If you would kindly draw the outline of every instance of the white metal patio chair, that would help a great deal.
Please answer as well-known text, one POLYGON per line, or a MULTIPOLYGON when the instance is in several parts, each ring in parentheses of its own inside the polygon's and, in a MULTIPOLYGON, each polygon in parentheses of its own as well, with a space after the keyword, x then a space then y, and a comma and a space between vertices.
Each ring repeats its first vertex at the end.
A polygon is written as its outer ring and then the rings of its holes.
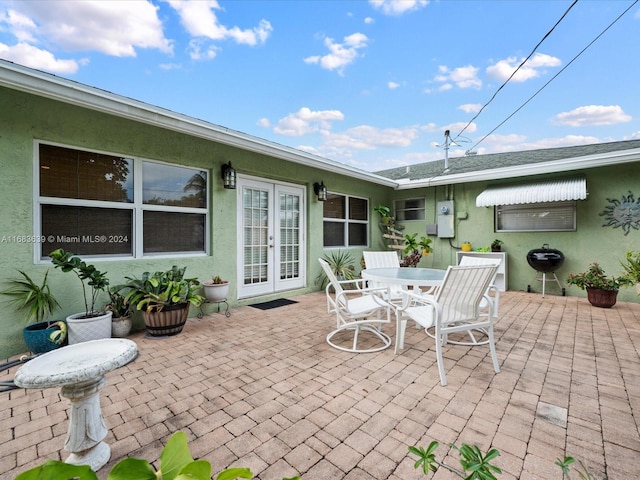
MULTIPOLYGON (((391 251, 363 251, 364 262, 367 269, 376 268, 400 268, 400 260, 397 252, 391 251)), ((392 303, 397 304, 401 303, 403 298, 403 288, 399 285, 389 285, 389 289, 390 295, 388 299, 392 303)), ((369 282, 369 286, 373 288, 387 287, 377 282, 369 282)))
MULTIPOLYGON (((500 260, 493 258, 486 258, 470 256, 462 256, 458 265, 462 266, 477 265, 491 265, 500 266, 500 260)), ((493 315, 494 319, 498 317, 499 311, 500 290, 496 287, 495 282, 497 274, 497 269, 496 273, 492 279, 488 289, 486 293, 490 298, 493 303, 493 315)), ((480 307, 480 311, 488 312, 488 306, 486 298, 483 298, 480 307)))
POLYGON ((493 303, 487 296, 486 292, 497 269, 495 265, 450 266, 441 285, 436 288, 433 295, 423 295, 407 292, 405 303, 396 310, 397 327, 395 353, 404 347, 404 337, 408 319, 414 320, 423 327, 428 335, 435 339, 437 359, 441 383, 444 387, 447 383, 442 354, 442 347, 448 343, 471 346, 489 344, 494 369, 496 373, 500 372, 495 347, 493 325, 493 303), (449 335, 464 331, 469 337, 469 341, 452 339, 449 335), (488 314, 483 314, 479 307, 484 297, 487 302, 488 314))
POLYGON ((389 294, 389 288, 364 288, 362 279, 339 281, 328 263, 322 259, 318 259, 329 281, 325 291, 330 313, 336 313, 336 329, 329 333, 326 338, 327 343, 333 347, 345 351, 359 353, 366 353, 380 351, 387 348, 391 345, 391 338, 382 331, 382 325, 391 323, 391 313, 392 305, 385 301, 383 297, 389 294), (361 332, 371 333, 376 341, 377 346, 360 347, 358 343, 361 332), (350 347, 339 343, 333 336, 341 335, 346 331, 353 334, 353 339, 350 347), (342 287, 348 284, 359 284, 360 288, 348 289, 342 287))

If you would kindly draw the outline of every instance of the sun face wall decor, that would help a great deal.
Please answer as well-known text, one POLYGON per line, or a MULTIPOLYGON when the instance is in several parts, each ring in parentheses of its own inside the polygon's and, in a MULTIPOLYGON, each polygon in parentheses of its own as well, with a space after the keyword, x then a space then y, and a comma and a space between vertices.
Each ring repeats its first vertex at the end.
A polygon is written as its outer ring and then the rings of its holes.
POLYGON ((602 226, 610 226, 614 228, 621 228, 625 236, 630 232, 631 228, 638 230, 640 229, 640 198, 635 199, 633 194, 630 190, 627 195, 622 195, 621 200, 606 198, 610 204, 599 215, 605 217, 606 221, 602 226))

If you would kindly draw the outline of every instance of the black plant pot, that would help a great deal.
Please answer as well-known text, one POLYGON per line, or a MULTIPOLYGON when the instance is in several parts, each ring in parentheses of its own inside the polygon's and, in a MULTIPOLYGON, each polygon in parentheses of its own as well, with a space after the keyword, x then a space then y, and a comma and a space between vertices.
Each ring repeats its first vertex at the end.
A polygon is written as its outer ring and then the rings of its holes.
POLYGON ((53 322, 40 322, 28 326, 23 329, 23 337, 28 350, 35 354, 39 354, 48 352, 57 348, 60 346, 50 340, 50 335, 60 328, 56 326, 50 326, 53 322))

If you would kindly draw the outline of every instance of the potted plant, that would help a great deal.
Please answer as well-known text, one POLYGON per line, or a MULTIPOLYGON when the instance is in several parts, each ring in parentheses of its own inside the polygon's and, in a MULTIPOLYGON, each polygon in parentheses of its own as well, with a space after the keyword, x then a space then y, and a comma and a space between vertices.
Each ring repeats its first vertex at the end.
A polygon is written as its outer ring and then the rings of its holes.
POLYGON ((51 292, 48 283, 48 271, 46 272, 41 286, 34 282, 24 271, 18 270, 22 278, 15 278, 9 281, 9 285, 1 294, 10 297, 9 303, 15 307, 18 312, 25 312, 27 325, 23 330, 23 337, 28 350, 35 354, 45 353, 59 347, 64 341, 66 337, 67 327, 63 321, 46 321, 55 309, 60 305, 51 292))
POLYGON ((170 271, 152 273, 144 272, 140 278, 126 277, 127 281, 123 288, 128 289, 124 299, 135 309, 142 312, 148 334, 153 337, 174 335, 181 332, 186 321, 190 305, 199 306, 205 298, 197 293, 201 285, 196 278, 183 278, 186 267, 180 268, 174 265, 170 271))
POLYGON ((390 215, 391 211, 390 207, 383 205, 379 205, 374 207, 374 211, 381 216, 381 221, 383 225, 392 225, 394 222, 394 218, 390 215))
POLYGON ((611 276, 607 277, 602 267, 596 262, 590 264, 587 270, 581 273, 569 274, 566 280, 569 285, 574 285, 583 290, 586 290, 589 302, 596 307, 609 308, 616 304, 617 294, 620 287, 628 285, 632 283, 627 276, 611 276))
POLYGON ((121 286, 116 286, 108 290, 109 302, 105 307, 105 311, 112 311, 111 334, 113 338, 125 338, 130 332, 132 327, 131 310, 130 305, 121 291, 125 287, 121 286))
POLYGON ((416 239, 417 233, 405 235, 405 248, 404 250, 405 256, 401 263, 401 266, 406 267, 416 267, 423 255, 424 256, 428 256, 433 250, 431 244, 433 240, 423 235, 419 241, 416 239))
POLYGON ((227 280, 223 280, 219 275, 214 275, 211 280, 206 281, 202 283, 204 291, 205 296, 208 301, 212 303, 217 303, 225 301, 227 299, 229 290, 230 282, 227 280))
POLYGON ((631 284, 635 284, 637 294, 640 295, 640 251, 627 251, 625 256, 625 260, 621 264, 631 284))
POLYGON ((69 344, 74 344, 86 341, 107 338, 111 338, 111 325, 112 311, 96 311, 96 303, 100 292, 108 289, 109 281, 105 273, 101 272, 92 265, 88 264, 72 253, 58 248, 49 254, 53 265, 65 272, 73 272, 79 280, 82 286, 85 311, 68 316, 67 320, 69 339, 69 344))
MULTIPOLYGON (((350 252, 339 250, 337 251, 333 251, 322 258, 328 263, 338 280, 354 280, 358 278, 355 272, 354 259, 350 252)), ((321 269, 321 271, 314 281, 320 288, 324 290, 329 282, 324 270, 321 269)))
POLYGON ((502 246, 504 242, 499 239, 494 239, 490 246, 492 252, 500 252, 501 250, 501 246, 502 246))

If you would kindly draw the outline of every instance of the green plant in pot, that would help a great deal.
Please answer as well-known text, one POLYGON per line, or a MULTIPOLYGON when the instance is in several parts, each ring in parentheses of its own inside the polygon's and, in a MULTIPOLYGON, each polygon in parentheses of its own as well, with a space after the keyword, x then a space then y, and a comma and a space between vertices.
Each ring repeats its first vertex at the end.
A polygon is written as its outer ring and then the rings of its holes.
POLYGON ((179 334, 187 320, 189 305, 200 306, 205 298, 198 294, 200 284, 196 278, 184 278, 186 267, 181 268, 174 266, 170 270, 162 272, 144 272, 140 278, 126 277, 127 283, 123 286, 126 290, 125 299, 134 309, 142 312, 146 327, 150 336, 165 336, 179 334))
POLYGON ((112 337, 119 338, 124 338, 130 333, 132 326, 131 311, 131 307, 124 294, 120 293, 125 287, 121 285, 119 286, 112 287, 108 290, 109 302, 105 307, 105 311, 112 311, 112 337))
POLYGON ((216 303, 224 301, 227 299, 229 290, 230 282, 227 280, 222 279, 219 275, 214 275, 211 280, 206 281, 202 283, 205 297, 209 302, 216 303))
POLYGON ((405 247, 404 252, 406 256, 402 259, 401 266, 406 267, 416 267, 423 256, 427 256, 433 251, 433 247, 431 245, 432 239, 422 236, 420 240, 417 240, 417 233, 405 235, 405 247))
POLYGON ((636 285, 636 292, 640 297, 640 251, 627 251, 625 256, 625 260, 620 263, 625 271, 625 276, 629 279, 630 283, 636 285))
POLYGON ((500 252, 504 243, 502 240, 498 239, 494 239, 490 246, 492 252, 500 252))
POLYGON ((569 285, 574 285, 583 290, 586 290, 588 299, 591 304, 598 307, 609 308, 616 304, 617 294, 621 287, 632 284, 631 280, 625 275, 619 276, 606 276, 604 269, 596 262, 592 262, 585 272, 568 274, 566 280, 569 285))
MULTIPOLYGON (((337 251, 333 251, 323 257, 327 262, 338 279, 339 280, 353 280, 358 278, 355 272, 354 259, 350 252, 339 250, 337 251)), ((320 288, 324 290, 329 282, 327 276, 322 269, 314 281, 320 288)))
POLYGON ((95 266, 85 262, 79 257, 62 249, 56 249, 49 254, 55 268, 59 269, 66 273, 74 273, 81 283, 85 308, 84 312, 74 314, 67 317, 67 323, 69 331, 69 343, 74 344, 86 341, 111 337, 111 325, 112 311, 95 311, 99 294, 108 289, 109 281, 105 272, 98 271, 95 266))
POLYGON ((36 284, 24 271, 18 270, 21 277, 9 280, 7 288, 0 292, 3 295, 9 297, 8 303, 14 307, 17 311, 25 314, 25 319, 28 324, 23 330, 23 337, 29 351, 35 354, 45 353, 60 346, 66 338, 67 326, 63 321, 47 321, 48 318, 60 305, 51 292, 48 283, 48 271, 46 272, 41 285, 36 284))

